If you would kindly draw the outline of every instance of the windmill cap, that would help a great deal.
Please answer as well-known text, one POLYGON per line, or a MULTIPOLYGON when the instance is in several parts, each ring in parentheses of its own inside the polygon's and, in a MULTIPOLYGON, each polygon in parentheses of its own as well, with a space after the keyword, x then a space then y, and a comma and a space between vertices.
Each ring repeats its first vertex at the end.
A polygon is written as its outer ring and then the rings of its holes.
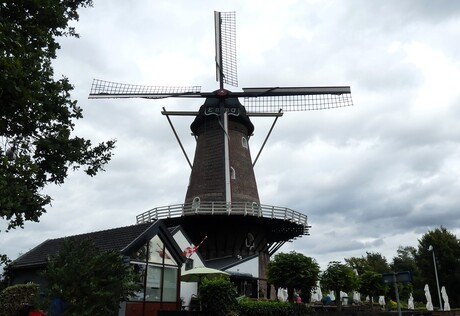
POLYGON ((237 97, 229 97, 224 99, 216 98, 207 98, 202 106, 200 107, 199 112, 195 119, 192 123, 190 127, 193 133, 197 135, 199 128, 208 120, 216 119, 220 116, 221 112, 221 105, 222 103, 229 113, 229 120, 243 124, 248 130, 248 136, 252 134, 254 130, 254 126, 247 115, 245 107, 240 103, 237 97))

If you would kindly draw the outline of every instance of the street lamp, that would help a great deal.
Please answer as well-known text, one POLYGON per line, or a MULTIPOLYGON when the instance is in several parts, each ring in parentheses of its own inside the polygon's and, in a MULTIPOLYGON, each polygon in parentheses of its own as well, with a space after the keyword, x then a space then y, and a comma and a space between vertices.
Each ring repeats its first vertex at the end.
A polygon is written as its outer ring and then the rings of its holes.
POLYGON ((437 272, 437 268, 435 256, 434 250, 432 245, 430 245, 428 249, 428 251, 432 251, 433 259, 434 268, 435 272, 436 282, 437 287, 438 295, 440 306, 440 310, 443 311, 443 305, 441 299, 441 295, 439 285, 438 275, 437 272))

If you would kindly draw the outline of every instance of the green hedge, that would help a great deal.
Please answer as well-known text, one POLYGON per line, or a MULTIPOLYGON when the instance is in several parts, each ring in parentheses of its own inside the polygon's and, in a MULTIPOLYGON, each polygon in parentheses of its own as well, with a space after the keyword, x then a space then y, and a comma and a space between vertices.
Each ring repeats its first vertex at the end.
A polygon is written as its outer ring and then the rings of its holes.
POLYGON ((237 307, 237 293, 234 284, 226 277, 221 277, 211 280, 205 279, 200 286, 199 293, 203 309, 207 314, 215 316, 225 316, 236 315, 237 307))
POLYGON ((5 288, 0 294, 0 307, 1 315, 8 316, 15 316, 23 309, 25 305, 31 305, 36 300, 38 293, 38 285, 34 284, 18 284, 5 288))
POLYGON ((238 302, 238 310, 240 316, 300 316, 311 315, 311 309, 304 304, 296 304, 288 302, 270 301, 256 301, 248 299, 243 299, 238 302))

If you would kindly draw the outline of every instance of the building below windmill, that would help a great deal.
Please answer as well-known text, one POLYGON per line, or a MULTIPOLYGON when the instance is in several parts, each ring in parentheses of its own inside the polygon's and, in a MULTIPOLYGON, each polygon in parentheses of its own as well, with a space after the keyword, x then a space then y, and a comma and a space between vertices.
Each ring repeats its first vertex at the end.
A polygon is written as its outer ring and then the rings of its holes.
POLYGON ((139 272, 140 290, 120 305, 119 316, 156 315, 159 310, 180 310, 182 305, 181 298, 186 296, 191 297, 197 290, 197 284, 185 284, 181 286, 180 278, 181 272, 188 268, 192 262, 202 264, 200 254, 194 253, 188 260, 183 255, 182 247, 188 242, 188 238, 181 227, 167 227, 160 219, 149 223, 145 223, 48 240, 41 243, 12 262, 9 271, 9 285, 31 283, 38 284, 41 291, 46 289, 47 281, 41 273, 45 268, 50 258, 58 254, 66 239, 78 242, 89 239, 101 251, 116 251, 139 272))
POLYGON ((30 283, 36 283, 44 290, 47 282, 41 274, 49 259, 58 254, 66 238, 78 241, 88 239, 93 241, 96 247, 102 251, 111 250, 117 251, 127 259, 139 271, 143 271, 143 289, 137 293, 128 301, 121 304, 119 316, 135 316, 142 315, 142 310, 149 311, 155 316, 158 310, 177 310, 185 308, 193 308, 198 288, 197 283, 181 282, 180 277, 182 273, 194 267, 205 266, 228 272, 238 291, 238 295, 252 297, 267 296, 266 279, 260 276, 259 256, 255 254, 234 258, 230 256, 205 260, 200 253, 200 249, 208 240, 207 238, 198 249, 194 246, 187 233, 181 226, 167 226, 163 219, 151 219, 134 225, 81 234, 77 235, 46 240, 13 261, 10 270, 10 285, 30 283), (151 253, 148 257, 139 257, 141 253, 151 253))

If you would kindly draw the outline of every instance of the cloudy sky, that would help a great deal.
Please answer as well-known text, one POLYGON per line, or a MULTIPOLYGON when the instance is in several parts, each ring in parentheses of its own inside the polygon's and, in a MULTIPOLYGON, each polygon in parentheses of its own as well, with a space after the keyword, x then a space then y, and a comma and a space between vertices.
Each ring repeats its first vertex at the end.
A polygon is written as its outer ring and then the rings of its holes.
MULTIPOLYGON (((354 107, 319 111, 286 113, 278 122, 255 168, 261 203, 288 207, 308 215, 312 233, 284 246, 281 251, 296 250, 314 258, 324 267, 329 261, 365 255, 366 251, 382 253, 390 262, 399 246, 417 246, 419 238, 425 233, 442 225, 460 237, 460 123, 460 18, 460 1, 399 0, 297 1, 150 1, 94 0, 94 7, 81 10, 80 20, 76 25, 81 39, 61 39, 62 48, 55 63, 56 76, 66 75, 75 86, 73 96, 84 111, 84 118, 78 122, 75 132, 96 142, 117 138, 117 148, 105 172, 91 179, 80 171, 71 174, 63 186, 49 186, 45 191, 53 197, 53 203, 39 223, 27 223, 24 229, 1 234, 0 249, 14 259, 46 239, 134 224, 136 215, 155 207, 183 203, 190 169, 161 110, 196 110, 200 104, 199 100, 182 99, 150 100, 87 100, 93 78, 134 84, 179 86, 202 85, 202 92, 215 90, 213 11, 236 11, 238 74, 240 87, 275 86, 314 86, 351 85, 354 107)), ((194 140, 190 135, 191 117, 172 118, 190 157, 194 155, 194 140)), ((254 118, 255 134, 250 142, 253 158, 258 152, 273 119, 254 118)))

